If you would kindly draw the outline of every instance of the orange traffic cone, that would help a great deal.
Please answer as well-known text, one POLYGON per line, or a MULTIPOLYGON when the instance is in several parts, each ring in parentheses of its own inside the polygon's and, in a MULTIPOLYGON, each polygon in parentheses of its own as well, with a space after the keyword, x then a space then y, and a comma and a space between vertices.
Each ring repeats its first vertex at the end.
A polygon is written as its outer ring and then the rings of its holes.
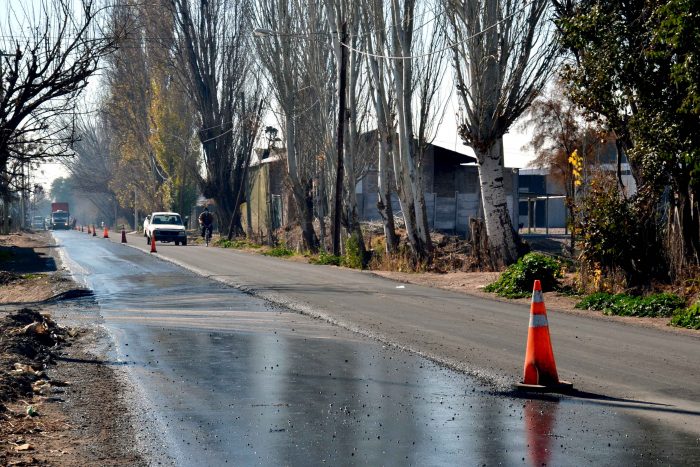
POLYGON ((108 228, 109 227, 105 226, 103 232, 103 238, 109 238, 108 232, 108 228))
POLYGON ((87 233, 90 234, 91 234, 90 224, 89 226, 88 224, 87 229, 87 233))
POLYGON ((151 244, 150 253, 157 253, 156 248, 156 234, 154 230, 151 237, 151 244))
POLYGON ((533 391, 556 392, 561 392, 569 390, 573 387, 572 383, 559 380, 551 343, 545 306, 542 293, 540 281, 535 279, 531 307, 529 326, 525 359, 523 382, 515 385, 517 389, 533 391))
POLYGON ((124 227, 125 226, 122 226, 121 233, 121 243, 127 243, 126 234, 124 227))
POLYGON ((92 236, 95 237, 96 235, 96 226, 93 225, 92 228, 92 236))

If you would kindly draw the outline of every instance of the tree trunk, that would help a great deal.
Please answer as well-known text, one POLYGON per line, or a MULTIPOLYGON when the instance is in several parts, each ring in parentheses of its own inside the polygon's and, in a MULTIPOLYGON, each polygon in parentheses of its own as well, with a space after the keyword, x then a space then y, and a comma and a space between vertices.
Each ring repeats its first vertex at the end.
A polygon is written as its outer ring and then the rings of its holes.
POLYGON ((482 201, 484 212, 489 214, 484 217, 492 261, 496 267, 506 266, 515 262, 518 258, 517 241, 508 210, 504 185, 503 167, 501 163, 502 149, 501 138, 489 148, 488 152, 476 154, 480 163, 478 167, 482 201))
MULTIPOLYGON (((297 217, 299 221, 305 248, 314 253, 318 251, 318 240, 313 227, 313 203, 312 182, 303 183, 299 175, 299 167, 297 158, 296 143, 296 127, 293 116, 286 115, 287 169, 293 197, 299 214, 297 217)), ((290 104, 288 108, 294 108, 290 104)))
POLYGON ((391 198, 391 192, 389 176, 389 152, 387 138, 390 137, 382 132, 378 131, 378 149, 379 153, 378 166, 378 197, 377 208, 382 218, 386 245, 386 252, 390 254, 395 254, 398 250, 398 239, 396 233, 392 203, 391 198))

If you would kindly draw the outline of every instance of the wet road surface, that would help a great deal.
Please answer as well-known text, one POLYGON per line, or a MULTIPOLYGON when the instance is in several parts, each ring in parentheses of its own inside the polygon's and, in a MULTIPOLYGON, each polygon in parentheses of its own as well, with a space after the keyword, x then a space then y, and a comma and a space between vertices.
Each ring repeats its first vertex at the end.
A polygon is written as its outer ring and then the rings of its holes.
POLYGON ((275 306, 128 247, 106 241, 91 241, 88 248, 80 232, 55 232, 74 277, 94 290, 104 323, 115 343, 115 358, 125 363, 133 383, 137 385, 161 443, 178 465, 498 465, 644 465, 700 463, 700 442, 697 437, 635 415, 608 399, 594 401, 563 397, 525 398, 499 393, 471 378, 329 324, 275 306))

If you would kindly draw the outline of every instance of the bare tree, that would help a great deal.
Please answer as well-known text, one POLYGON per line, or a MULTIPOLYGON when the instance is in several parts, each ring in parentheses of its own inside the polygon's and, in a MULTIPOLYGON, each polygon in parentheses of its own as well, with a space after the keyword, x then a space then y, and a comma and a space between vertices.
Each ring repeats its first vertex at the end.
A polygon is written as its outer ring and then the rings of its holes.
POLYGON ((458 83, 457 88, 465 113, 459 129, 462 140, 476 152, 486 227, 492 261, 497 265, 507 265, 518 259, 517 236, 508 212, 504 183, 502 137, 538 94, 550 77, 555 61, 557 50, 553 40, 553 29, 548 20, 550 0, 533 0, 527 3, 504 0, 446 0, 454 54, 454 64, 458 83))
POLYGON ((386 251, 392 254, 397 252, 399 241, 396 230, 392 205, 392 183, 390 175, 391 159, 395 129, 395 123, 393 118, 392 101, 390 94, 391 86, 385 64, 378 52, 383 51, 387 41, 386 28, 378 26, 385 24, 385 16, 383 2, 375 0, 365 0, 363 4, 364 16, 366 20, 367 38, 367 63, 368 73, 370 77, 372 101, 375 109, 377 128, 377 142, 378 156, 377 160, 378 174, 378 195, 377 208, 382 218, 385 237, 386 251))
MULTIPOLYGON (((448 58, 446 18, 443 10, 439 9, 439 1, 432 4, 428 2, 416 8, 416 25, 414 29, 414 39, 411 53, 418 56, 413 62, 414 66, 412 92, 414 101, 413 124, 415 131, 415 156, 419 180, 418 185, 422 191, 424 187, 423 174, 423 164, 426 151, 435 138, 444 115, 447 100, 441 92, 441 88, 448 64, 448 58)), ((417 198, 418 208, 422 211, 423 227, 424 231, 429 232, 428 219, 424 195, 422 192, 417 198)))
POLYGON ((75 190, 84 193, 86 199, 96 207, 105 219, 111 219, 116 222, 114 214, 118 204, 117 195, 111 188, 114 179, 115 167, 117 162, 111 139, 113 134, 104 115, 97 114, 94 118, 87 114, 82 116, 76 121, 75 130, 77 139, 72 148, 73 155, 62 160, 63 165, 71 175, 71 185, 75 190))
POLYGON ((440 68, 440 51, 436 46, 441 39, 439 30, 435 29, 437 38, 430 40, 422 28, 423 24, 415 22, 430 8, 426 5, 419 5, 413 0, 391 0, 387 11, 381 0, 366 0, 365 5, 366 30, 371 31, 367 54, 374 93, 374 104, 377 111, 379 146, 379 206, 384 222, 388 249, 392 249, 393 238, 390 214, 390 191, 386 188, 389 177, 386 161, 387 155, 391 154, 396 187, 405 223, 408 240, 415 258, 419 260, 427 259, 432 246, 429 234, 420 164, 421 154, 416 139, 424 140, 429 132, 429 121, 433 115, 430 110, 437 91, 440 75, 429 76, 430 71, 437 72, 440 68), (415 74, 417 60, 422 60, 419 75, 415 74), (419 100, 414 92, 421 89, 419 100), (417 122, 419 127, 419 134, 414 130, 417 122), (422 109, 416 114, 415 107, 422 109))
POLYGON ((367 81, 363 75, 363 57, 359 49, 364 48, 365 34, 361 33, 362 24, 360 3, 346 0, 324 0, 332 39, 336 65, 338 104, 344 103, 344 108, 340 109, 338 115, 342 120, 344 138, 338 138, 338 144, 343 144, 342 158, 345 167, 343 179, 344 186, 343 193, 344 208, 343 221, 348 232, 356 235, 361 251, 366 251, 360 226, 356 192, 355 191, 359 176, 363 173, 365 159, 361 151, 367 146, 360 144, 361 123, 368 110, 367 81), (341 99, 340 92, 344 93, 341 99))
POLYGON ((230 234, 234 231, 241 231, 239 206, 243 199, 243 192, 254 139, 259 127, 260 89, 250 45, 253 13, 253 2, 249 0, 238 1, 228 0, 171 0, 176 32, 175 60, 185 65, 179 69, 186 88, 194 102, 200 121, 199 137, 202 144, 206 176, 201 181, 201 188, 205 196, 216 201, 219 226, 230 234))
POLYGON ((8 5, 7 16, 0 23, 0 33, 6 40, 7 48, 0 51, 0 195, 8 197, 17 172, 10 169, 18 165, 22 167, 29 162, 66 156, 73 141, 73 134, 70 130, 71 120, 63 117, 72 113, 75 101, 87 85, 89 79, 97 70, 100 59, 114 50, 117 38, 103 36, 100 31, 100 11, 92 0, 42 0, 28 4, 17 3, 8 5), (34 148, 30 153, 26 151, 28 143, 34 148))
MULTIPOLYGON (((328 76, 329 56, 331 52, 328 42, 327 28, 318 3, 295 0, 279 0, 259 3, 256 12, 256 25, 269 33, 256 41, 258 56, 267 74, 275 101, 282 110, 282 124, 286 145, 286 155, 288 180, 294 200, 305 247, 311 251, 317 251, 319 244, 313 224, 313 183, 317 172, 319 155, 327 162, 329 158, 327 153, 318 151, 328 149, 317 146, 304 137, 304 129, 320 128, 313 123, 315 114, 327 115, 327 107, 322 107, 321 103, 329 104, 325 83, 318 83, 316 73, 322 72, 322 76, 328 76)), ((317 140, 323 141, 322 137, 315 135, 317 140)))

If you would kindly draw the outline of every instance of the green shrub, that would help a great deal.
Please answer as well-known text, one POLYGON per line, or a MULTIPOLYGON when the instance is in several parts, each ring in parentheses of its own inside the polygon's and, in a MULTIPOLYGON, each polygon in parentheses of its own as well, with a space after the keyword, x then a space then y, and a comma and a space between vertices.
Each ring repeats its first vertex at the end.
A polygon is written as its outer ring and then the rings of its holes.
POLYGON ((42 277, 42 274, 34 273, 26 273, 21 275, 22 278, 25 279, 31 280, 36 279, 42 277))
POLYGON ((574 306, 575 308, 587 310, 592 310, 601 311, 611 307, 615 303, 617 302, 618 298, 621 294, 616 295, 605 292, 598 292, 586 296, 574 306))
POLYGON ((625 294, 611 294, 602 292, 589 295, 575 305, 576 308, 603 311, 603 314, 623 316, 654 317, 668 317, 673 315, 679 310, 683 308, 685 304, 682 298, 674 294, 668 293, 654 294, 644 297, 633 296, 625 294))
POLYGON ((239 240, 241 239, 231 240, 231 241, 225 238, 221 238, 214 242, 214 245, 223 248, 241 249, 246 248, 260 248, 260 245, 250 242, 247 240, 239 240))
POLYGON ((279 257, 288 257, 294 255, 294 251, 282 245, 279 245, 264 253, 261 253, 268 256, 279 257))
POLYGON ((340 266, 342 258, 326 252, 322 252, 316 257, 312 257, 308 260, 311 264, 326 265, 331 265, 340 266))
POLYGON ((355 233, 348 238, 346 242, 346 253, 343 259, 343 265, 350 268, 359 269, 363 269, 363 254, 358 237, 358 234, 355 233))
POLYGON ((686 309, 680 310, 672 317, 671 322, 672 325, 692 329, 700 330, 700 300, 686 309))
POLYGON ((532 292, 534 280, 538 279, 541 281, 542 291, 548 291, 555 290, 559 285, 558 279, 562 277, 560 262, 551 257, 537 253, 528 253, 522 257, 514 264, 508 267, 495 282, 486 286, 484 290, 508 298, 520 298, 529 296, 532 292))
POLYGON ((233 244, 234 242, 229 240, 225 238, 220 238, 214 242, 214 245, 221 248, 233 248, 233 244))

